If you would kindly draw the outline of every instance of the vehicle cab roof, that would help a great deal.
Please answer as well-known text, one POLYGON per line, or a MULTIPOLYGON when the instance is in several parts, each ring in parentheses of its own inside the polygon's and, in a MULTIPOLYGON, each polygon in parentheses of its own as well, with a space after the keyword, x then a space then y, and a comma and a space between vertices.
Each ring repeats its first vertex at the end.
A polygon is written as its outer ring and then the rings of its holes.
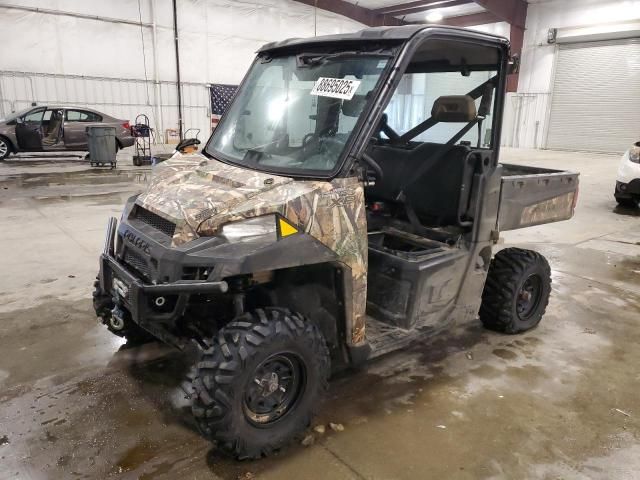
POLYGON ((391 45, 405 42, 414 37, 427 37, 433 35, 439 35, 450 36, 491 43, 502 46, 509 46, 509 40, 504 37, 464 28, 435 25, 407 25, 403 26, 372 27, 351 33, 328 35, 305 38, 292 38, 265 44, 259 49, 257 53, 274 53, 289 50, 299 50, 306 47, 315 47, 340 44, 348 44, 352 46, 372 44, 387 43, 391 45))

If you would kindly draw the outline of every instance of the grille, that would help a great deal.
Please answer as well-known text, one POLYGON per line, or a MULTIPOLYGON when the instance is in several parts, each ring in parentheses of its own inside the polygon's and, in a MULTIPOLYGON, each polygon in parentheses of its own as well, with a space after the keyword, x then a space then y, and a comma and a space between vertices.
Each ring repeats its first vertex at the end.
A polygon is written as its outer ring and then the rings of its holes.
POLYGON ((175 231, 176 225, 172 222, 163 218, 160 216, 148 210, 138 206, 135 211, 135 218, 147 224, 169 236, 173 237, 175 231))
POLYGON ((148 265, 144 257, 134 251, 127 249, 124 255, 124 259, 125 264, 134 269, 143 275, 149 278, 149 270, 148 265))

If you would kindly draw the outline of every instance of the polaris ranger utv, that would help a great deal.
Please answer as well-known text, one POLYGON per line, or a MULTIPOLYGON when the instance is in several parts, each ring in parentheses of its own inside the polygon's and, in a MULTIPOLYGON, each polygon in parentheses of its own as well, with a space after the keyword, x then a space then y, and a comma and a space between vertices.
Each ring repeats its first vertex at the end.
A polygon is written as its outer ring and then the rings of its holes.
POLYGON ((118 226, 110 219, 94 299, 96 313, 113 333, 131 339, 154 337, 181 349, 196 343, 199 353, 192 379, 192 412, 202 432, 224 451, 238 458, 256 458, 274 451, 305 429, 332 373, 402 347, 413 340, 479 317, 486 327, 505 333, 521 333, 539 324, 550 294, 550 267, 537 252, 510 248, 491 256, 500 231, 567 219, 573 215, 579 179, 575 173, 499 164, 498 159, 506 78, 510 68, 509 43, 503 38, 463 29, 430 26, 370 28, 353 34, 287 40, 262 46, 229 108, 201 154, 179 155, 156 166, 146 191, 128 200, 118 226))

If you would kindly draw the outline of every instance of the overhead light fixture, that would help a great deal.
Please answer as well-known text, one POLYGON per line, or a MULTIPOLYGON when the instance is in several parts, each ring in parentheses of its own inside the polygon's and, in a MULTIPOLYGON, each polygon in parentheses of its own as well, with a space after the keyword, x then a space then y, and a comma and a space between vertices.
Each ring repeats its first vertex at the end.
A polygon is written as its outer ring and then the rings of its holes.
POLYGON ((433 23, 441 21, 443 19, 443 15, 438 11, 434 11, 429 13, 426 15, 426 20, 433 23))

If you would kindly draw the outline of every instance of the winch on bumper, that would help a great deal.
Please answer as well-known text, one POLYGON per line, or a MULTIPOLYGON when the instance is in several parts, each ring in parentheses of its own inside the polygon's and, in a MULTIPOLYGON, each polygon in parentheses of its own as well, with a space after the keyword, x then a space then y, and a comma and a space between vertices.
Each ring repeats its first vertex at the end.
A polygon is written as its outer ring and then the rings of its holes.
MULTIPOLYGON (((133 273, 135 267, 117 259, 115 240, 118 220, 111 218, 108 223, 104 248, 100 258, 100 269, 98 279, 99 289, 103 295, 103 299, 111 297, 113 308, 111 314, 115 322, 132 321, 155 336, 182 349, 184 343, 170 331, 177 319, 184 313, 190 294, 220 294, 228 292, 228 284, 224 281, 212 281, 173 279, 162 283, 146 281, 133 273)), ((100 316, 105 302, 98 297, 93 300, 96 313, 100 316)), ((147 241, 139 232, 135 232, 136 239, 148 245, 147 241)), ((136 240, 128 239, 129 243, 136 246, 136 240)), ((125 234, 133 231, 128 225, 125 234)), ((154 241, 148 238, 149 243, 154 241)))

